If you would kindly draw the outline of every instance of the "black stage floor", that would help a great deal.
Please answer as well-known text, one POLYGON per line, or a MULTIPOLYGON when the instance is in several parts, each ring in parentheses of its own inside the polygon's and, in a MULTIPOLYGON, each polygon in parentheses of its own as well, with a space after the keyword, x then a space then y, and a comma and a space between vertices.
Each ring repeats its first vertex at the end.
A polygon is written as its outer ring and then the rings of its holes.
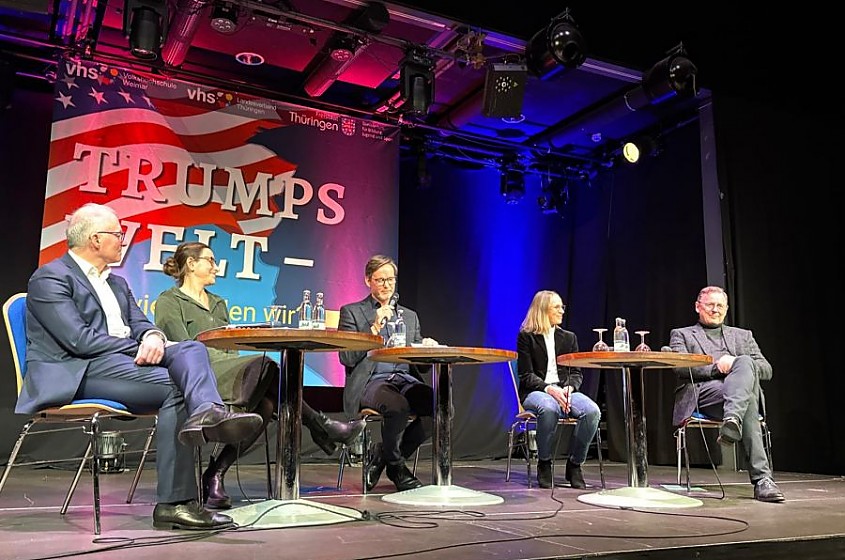
MULTIPOLYGON (((125 503, 133 472, 102 475, 102 532, 100 542, 93 535, 91 476, 84 475, 68 514, 60 516, 58 511, 73 473, 56 469, 15 467, 0 498, 0 558, 20 560, 78 557, 134 559, 248 560, 291 558, 321 560, 396 559, 497 560, 593 558, 632 559, 712 559, 845 558, 845 478, 830 476, 778 472, 776 478, 787 499, 782 505, 756 502, 745 472, 693 469, 692 477, 699 489, 692 494, 705 502, 702 507, 652 510, 608 508, 578 502, 578 494, 599 490, 599 472, 594 460, 583 467, 590 488, 580 492, 561 485, 553 491, 527 487, 523 463, 517 464, 510 482, 504 482, 505 461, 455 462, 452 484, 501 496, 503 504, 456 508, 440 506, 398 506, 381 499, 394 488, 384 476, 373 494, 360 494, 360 468, 347 469, 342 490, 336 490, 337 465, 333 462, 303 464, 300 477, 301 499, 367 512, 364 519, 327 525, 277 528, 241 528, 215 534, 152 530, 155 472, 146 468, 132 504, 125 503)), ((257 501, 265 492, 264 465, 248 465, 231 471, 226 483, 232 498, 241 499, 239 485, 257 501)), ((674 467, 650 467, 649 484, 654 488, 675 483, 674 467)), ((608 489, 626 485, 625 464, 605 464, 608 489)))

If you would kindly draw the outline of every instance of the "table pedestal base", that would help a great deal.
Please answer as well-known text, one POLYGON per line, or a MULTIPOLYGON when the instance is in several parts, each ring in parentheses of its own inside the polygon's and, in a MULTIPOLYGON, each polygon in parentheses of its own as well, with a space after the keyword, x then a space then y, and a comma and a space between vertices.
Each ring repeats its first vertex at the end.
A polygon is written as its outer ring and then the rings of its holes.
POLYGON ((502 497, 453 485, 429 485, 418 488, 385 495, 381 499, 387 502, 405 505, 431 505, 454 506, 487 505, 499 504, 505 502, 502 497))
POLYGON ((303 499, 289 500, 283 500, 271 499, 231 509, 223 512, 233 518, 239 527, 259 527, 263 528, 308 526, 333 524, 363 519, 361 512, 355 509, 325 504, 303 499))
POLYGON ((577 501, 594 505, 622 508, 681 508, 698 507, 704 505, 701 500, 680 495, 660 489, 648 487, 625 487, 579 495, 577 501))

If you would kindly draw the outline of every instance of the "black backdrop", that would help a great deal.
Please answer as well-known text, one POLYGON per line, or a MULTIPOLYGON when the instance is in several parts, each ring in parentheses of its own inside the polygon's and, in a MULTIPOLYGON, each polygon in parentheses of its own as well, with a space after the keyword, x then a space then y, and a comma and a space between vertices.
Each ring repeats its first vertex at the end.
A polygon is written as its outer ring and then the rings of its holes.
MULTIPOLYGON (((537 265, 542 286, 560 290, 570 305, 564 325, 575 331, 583 342, 595 340, 591 328, 621 314, 632 324, 648 324, 655 348, 668 339, 669 328, 694 321, 692 303, 698 288, 711 281, 705 266, 699 157, 717 158, 727 273, 725 281, 731 296, 730 324, 752 328, 776 375, 766 388, 777 470, 838 474, 845 472, 845 448, 835 443, 845 423, 838 411, 844 382, 835 358, 842 281, 832 268, 839 250, 833 227, 840 214, 840 203, 832 197, 843 140, 827 130, 839 131, 843 120, 803 108, 768 106, 715 96, 716 149, 700 149, 695 124, 676 132, 663 155, 635 169, 603 174, 576 196, 574 219, 561 222, 536 242, 544 244, 542 252, 556 258, 537 265)), ((496 320, 496 313, 484 313, 475 291, 480 282, 472 256, 484 237, 464 235, 449 226, 470 209, 456 199, 461 183, 448 181, 455 171, 436 165, 431 189, 418 190, 407 177, 401 186, 400 253, 404 302, 424 313, 427 330, 468 345, 485 343, 485 326, 496 320), (470 321, 454 321, 456 306, 473 310, 470 321), (467 279, 458 283, 444 283, 446 276, 467 279)), ((47 162, 52 94, 19 90, 14 95, 14 109, 0 112, 0 179, 4 201, 0 206, 0 224, 5 250, 0 300, 26 288, 26 280, 36 267, 47 162)), ((498 457, 504 452, 503 424, 508 421, 495 392, 481 391, 499 382, 489 375, 470 371, 456 385, 455 458, 498 457), (485 395, 480 407, 464 407, 479 394, 485 395)), ((674 452, 669 419, 673 381, 667 376, 647 376, 646 387, 650 463, 673 464, 674 452)), ((612 459, 624 458, 618 376, 587 372, 586 390, 606 401, 612 459)), ((11 358, 5 350, 0 351, 0 367, 7 390, 0 393, 0 459, 6 458, 24 418, 15 416, 11 358)), ((514 275, 519 271, 501 270, 502 275, 514 275)))

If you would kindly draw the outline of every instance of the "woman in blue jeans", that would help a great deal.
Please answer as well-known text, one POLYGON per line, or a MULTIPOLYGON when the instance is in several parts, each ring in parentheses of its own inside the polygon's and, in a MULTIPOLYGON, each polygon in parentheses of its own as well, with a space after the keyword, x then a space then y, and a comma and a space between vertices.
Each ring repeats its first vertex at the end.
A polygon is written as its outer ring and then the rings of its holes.
POLYGON ((537 431, 536 436, 538 456, 537 478, 540 488, 551 488, 553 484, 552 475, 552 463, 558 419, 567 417, 578 419, 571 439, 565 475, 571 487, 581 489, 586 488, 580 466, 586 459, 589 445, 595 436, 600 420, 600 409, 587 395, 577 392, 583 380, 580 368, 561 366, 556 363, 557 356, 578 351, 577 338, 575 334, 560 327, 565 309, 561 297, 555 291, 543 290, 535 294, 520 328, 517 339, 519 395, 525 409, 537 414, 537 431))

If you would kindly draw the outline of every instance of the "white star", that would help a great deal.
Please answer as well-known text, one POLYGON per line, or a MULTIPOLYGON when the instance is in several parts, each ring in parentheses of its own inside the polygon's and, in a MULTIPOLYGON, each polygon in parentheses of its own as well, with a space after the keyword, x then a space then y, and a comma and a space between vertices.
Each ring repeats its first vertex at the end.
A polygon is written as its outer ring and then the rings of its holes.
POLYGON ((96 101, 98 105, 104 103, 108 103, 104 97, 104 93, 96 90, 92 87, 91 89, 91 93, 87 94, 90 96, 96 101))
POLYGON ((148 96, 144 95, 143 94, 142 98, 147 104, 150 108, 154 107, 154 106, 151 100, 148 96))
POLYGON ((59 91, 59 96, 55 100, 60 102, 66 110, 70 106, 75 106, 70 95, 66 96, 59 91))
POLYGON ((75 83, 75 77, 71 76, 67 76, 60 81, 64 82, 69 90, 80 87, 75 83))
POLYGON ((135 102, 132 98, 130 93, 120 90, 118 93, 125 101, 128 104, 134 104, 135 102))

